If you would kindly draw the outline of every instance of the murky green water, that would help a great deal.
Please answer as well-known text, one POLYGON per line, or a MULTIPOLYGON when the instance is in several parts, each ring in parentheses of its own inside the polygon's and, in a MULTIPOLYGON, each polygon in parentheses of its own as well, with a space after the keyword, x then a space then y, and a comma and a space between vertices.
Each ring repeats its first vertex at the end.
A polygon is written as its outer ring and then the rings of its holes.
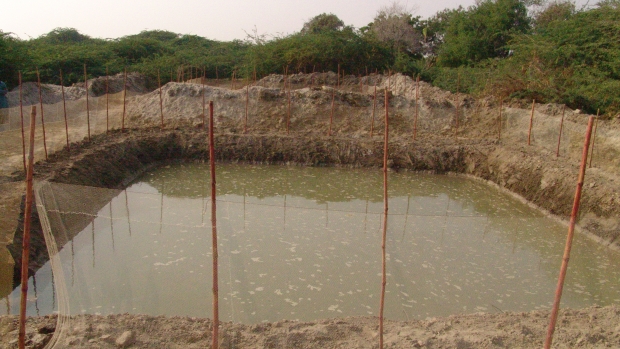
MULTIPOLYGON (((319 318, 378 314, 381 264, 382 174, 380 170, 231 165, 219 165, 217 215, 219 241, 220 319, 248 323, 286 319, 312 320, 319 318)), ((402 320, 471 312, 525 311, 551 307, 567 228, 487 185, 459 177, 390 172, 386 318, 402 320)), ((207 165, 174 165, 151 172, 101 209, 99 216, 60 251, 72 313, 139 313, 211 317, 211 245, 209 169, 207 165)), ((578 234, 574 245, 561 306, 574 307, 620 303, 620 255, 599 246, 578 234)), ((31 278, 29 314, 45 314, 54 311, 56 305, 49 263, 36 274, 36 292, 31 278)), ((18 289, 5 299, 6 312, 18 313, 18 289)))

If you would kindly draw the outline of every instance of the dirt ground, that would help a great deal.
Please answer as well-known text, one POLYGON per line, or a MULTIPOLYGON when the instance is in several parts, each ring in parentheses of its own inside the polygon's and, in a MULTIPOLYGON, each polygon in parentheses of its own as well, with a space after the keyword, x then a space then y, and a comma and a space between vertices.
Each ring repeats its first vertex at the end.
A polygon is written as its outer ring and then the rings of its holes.
MULTIPOLYGON (((421 82, 418 89, 412 78, 399 75, 389 78, 379 75, 360 78, 347 75, 338 87, 335 73, 290 75, 284 90, 284 76, 272 75, 254 84, 232 90, 222 82, 168 83, 159 90, 128 96, 124 101, 120 92, 108 101, 94 90, 89 120, 94 125, 90 141, 87 135, 85 103, 72 108, 69 149, 60 116, 48 125, 50 148, 48 161, 38 161, 34 177, 68 183, 115 188, 123 185, 150 165, 179 158, 191 161, 203 161, 208 158, 204 123, 209 99, 214 102, 218 161, 233 161, 379 167, 381 163, 386 91, 389 102, 390 165, 394 170, 403 169, 467 174, 494 184, 515 194, 560 220, 567 221, 571 210, 587 119, 580 111, 565 109, 559 153, 557 146, 563 107, 558 105, 536 105, 533 119, 527 101, 509 101, 501 111, 496 100, 477 100, 465 94, 453 94, 421 82), (532 131, 528 145, 530 119, 532 131)), ((548 319, 548 312, 461 315, 415 322, 390 322, 386 331, 386 347, 461 348, 540 348, 548 319)), ((620 119, 598 120, 592 164, 587 170, 579 222, 580 231, 612 249, 619 249, 620 224, 620 119)), ((345 318, 309 323, 283 322, 251 326, 224 324, 223 347, 374 348, 377 344, 377 320, 373 318, 345 318)), ((133 347, 204 347, 209 341, 208 320, 120 315, 94 318, 91 327, 78 330, 69 346, 84 347, 124 346, 115 343, 124 331, 132 331, 133 347)), ((615 306, 564 311, 558 323, 555 348, 595 348, 620 347, 620 310, 615 306)), ((0 243, 19 247, 21 230, 18 207, 23 191, 23 162, 20 129, 7 127, 0 138, 2 165, 0 169, 1 198, 0 243)), ((52 318, 32 318, 31 347, 41 347, 50 337, 52 318)), ((14 317, 2 317, 0 321, 1 346, 14 347, 14 317)), ((38 269, 43 251, 40 243, 39 250, 31 252, 31 270, 38 269)), ((41 132, 37 133, 35 159, 45 159, 41 132)), ((48 99, 57 105, 58 88, 50 88, 48 99)), ((6 284, 4 272, 0 284, 6 284)))
MULTIPOLYGON (((528 313, 508 313, 459 315, 415 321, 398 322, 386 321, 384 339, 385 348, 474 349, 497 348, 541 348, 548 321, 548 312, 537 311, 528 313)), ((212 322, 207 319, 180 317, 125 315, 85 316, 90 326, 72 329, 60 347, 99 348, 201 348, 210 347, 212 322)), ((249 325, 222 323, 220 329, 220 348, 338 348, 357 349, 378 347, 378 319, 371 317, 351 317, 310 322, 283 321, 272 323, 249 325)), ((616 305, 602 308, 594 307, 585 309, 561 311, 558 322, 561 326, 556 330, 553 348, 620 348, 620 309, 616 305)), ((39 348, 49 340, 55 327, 55 316, 28 318, 27 333, 29 347, 39 348)), ((16 347, 17 327, 17 316, 0 317, 0 332, 4 349, 16 347)))

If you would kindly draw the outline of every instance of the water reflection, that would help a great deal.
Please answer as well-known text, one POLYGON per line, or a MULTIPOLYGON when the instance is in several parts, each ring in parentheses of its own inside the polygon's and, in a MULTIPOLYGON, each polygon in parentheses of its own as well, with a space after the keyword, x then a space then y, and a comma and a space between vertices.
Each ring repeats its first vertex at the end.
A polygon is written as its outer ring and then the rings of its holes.
MULTIPOLYGON (((247 323, 291 319, 310 320, 334 316, 377 315, 380 287, 380 233, 382 214, 382 175, 374 170, 227 165, 220 167, 218 175, 218 226, 220 249, 220 306, 222 319, 247 323)), ((525 205, 481 183, 456 177, 393 172, 390 176, 390 213, 388 225, 388 278, 385 317, 400 320, 483 311, 524 311, 550 307, 560 263, 566 229, 525 205)), ((59 252, 73 311, 90 313, 142 313, 209 317, 211 312, 211 240, 210 236, 208 166, 175 164, 150 173, 100 208, 95 218, 59 252)), ((579 307, 620 303, 619 255, 596 245, 578 235, 565 287, 562 307, 579 307)), ((27 312, 45 315, 56 307, 48 264, 37 273, 35 295, 27 312)), ((16 305, 19 294, 17 289, 8 297, 16 305)))

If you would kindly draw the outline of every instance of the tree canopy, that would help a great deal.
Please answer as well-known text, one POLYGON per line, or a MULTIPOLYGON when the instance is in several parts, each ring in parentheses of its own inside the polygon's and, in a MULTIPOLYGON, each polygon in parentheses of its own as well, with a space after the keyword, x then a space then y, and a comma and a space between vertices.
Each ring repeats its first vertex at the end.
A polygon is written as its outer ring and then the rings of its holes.
POLYGON ((576 8, 572 0, 478 0, 474 6, 442 10, 428 18, 421 18, 398 2, 380 8, 372 22, 359 29, 345 24, 336 14, 322 13, 308 20, 298 32, 284 36, 250 33, 245 41, 238 40, 223 42, 195 35, 180 34, 162 30, 151 30, 115 39, 92 38, 73 28, 57 28, 37 38, 22 40, 10 33, 0 31, 0 77, 11 89, 18 84, 18 72, 22 72, 25 81, 35 81, 37 68, 44 83, 60 83, 59 73, 62 69, 65 85, 83 81, 83 66, 87 65, 89 77, 120 73, 125 69, 145 74, 151 82, 176 80, 178 74, 196 75, 198 71, 210 78, 229 77, 235 72, 238 77, 263 76, 272 73, 280 73, 287 67, 290 72, 335 71, 339 65, 346 73, 358 74, 378 70, 415 74, 439 87, 455 91, 459 80, 461 92, 505 98, 533 98, 540 102, 556 102, 593 112, 599 109, 608 115, 620 113, 620 0, 602 0, 593 7, 576 8))

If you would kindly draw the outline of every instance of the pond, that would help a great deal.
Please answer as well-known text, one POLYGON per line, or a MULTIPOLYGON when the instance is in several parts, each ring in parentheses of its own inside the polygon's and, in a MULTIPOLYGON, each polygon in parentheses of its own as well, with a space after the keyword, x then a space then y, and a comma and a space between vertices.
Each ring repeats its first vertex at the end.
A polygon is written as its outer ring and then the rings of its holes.
MULTIPOLYGON (((217 220, 218 224, 220 319, 248 324, 286 319, 307 321, 323 318, 378 314, 381 279, 382 172, 377 169, 316 168, 227 164, 217 166, 217 220)), ((509 195, 486 184, 463 177, 402 172, 389 173, 389 216, 388 220, 386 318, 396 320, 421 319, 458 313, 520 311, 550 308, 556 285, 567 228, 509 195)), ((70 237, 59 252, 63 273, 62 281, 52 275, 49 261, 30 281, 29 315, 44 315, 55 311, 58 306, 53 283, 65 284, 72 314, 134 313, 211 317, 211 243, 209 167, 204 164, 177 164, 155 169, 123 191, 116 191, 97 208, 97 214, 70 237)), ((561 305, 576 308, 595 305, 620 303, 620 256, 577 233, 561 305)), ((19 312, 19 288, 4 300, 3 313, 19 312)))

